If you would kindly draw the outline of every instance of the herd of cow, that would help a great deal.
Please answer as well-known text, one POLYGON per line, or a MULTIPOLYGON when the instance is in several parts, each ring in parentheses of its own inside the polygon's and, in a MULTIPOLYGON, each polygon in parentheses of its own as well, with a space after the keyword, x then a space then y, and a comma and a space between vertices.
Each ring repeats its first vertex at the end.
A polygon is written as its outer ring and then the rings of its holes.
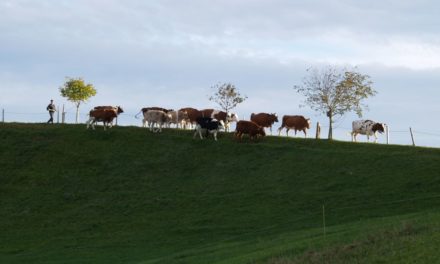
MULTIPOLYGON (((145 107, 134 117, 139 118, 140 113, 143 115, 142 126, 147 127, 153 132, 161 132, 163 127, 169 127, 174 124, 176 128, 191 129, 194 127, 195 132, 193 138, 198 134, 202 139, 211 133, 216 141, 217 139, 217 133, 222 130, 228 131, 231 123, 236 121, 236 129, 234 135, 235 139, 241 139, 245 133, 253 140, 254 139, 265 136, 265 128, 269 128, 272 134, 272 125, 279 120, 276 114, 263 113, 251 114, 249 121, 239 120, 237 114, 211 109, 206 109, 200 110, 188 107, 177 110, 161 108, 162 107, 145 107)), ((91 125, 94 130, 96 122, 103 122, 104 130, 108 127, 112 126, 114 119, 124 110, 119 106, 97 106, 89 112, 89 119, 86 123, 88 129, 91 125)), ((356 141, 357 134, 367 135, 368 141, 370 136, 374 136, 377 143, 377 133, 383 133, 387 125, 369 120, 359 120, 352 123, 352 141, 356 141)), ((282 119, 282 123, 278 130, 278 135, 281 134, 282 129, 286 128, 286 136, 290 129, 294 130, 296 135, 298 131, 303 131, 305 137, 307 137, 307 130, 310 129, 311 123, 310 119, 300 115, 284 115, 282 119)))

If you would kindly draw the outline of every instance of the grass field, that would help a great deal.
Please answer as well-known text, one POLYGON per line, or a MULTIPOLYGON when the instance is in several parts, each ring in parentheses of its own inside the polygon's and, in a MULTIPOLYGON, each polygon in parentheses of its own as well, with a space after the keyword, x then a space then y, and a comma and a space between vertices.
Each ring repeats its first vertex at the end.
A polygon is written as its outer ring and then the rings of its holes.
POLYGON ((256 143, 234 141, 231 134, 221 134, 218 141, 193 139, 191 131, 166 130, 158 135, 137 127, 116 127, 104 132, 100 126, 96 131, 86 130, 84 125, 0 124, 0 263, 272 263, 436 263, 440 257, 440 236, 438 232, 440 225, 440 149, 342 142, 321 140, 268 137, 256 143), (323 208, 325 212, 325 234, 324 229, 323 208))

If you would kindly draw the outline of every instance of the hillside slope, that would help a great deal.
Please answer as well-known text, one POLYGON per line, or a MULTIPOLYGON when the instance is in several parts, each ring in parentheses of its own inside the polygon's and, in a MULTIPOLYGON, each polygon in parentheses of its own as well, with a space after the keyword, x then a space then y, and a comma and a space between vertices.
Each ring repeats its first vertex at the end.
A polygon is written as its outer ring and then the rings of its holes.
POLYGON ((5 124, 0 126, 0 238, 0 263, 232 263, 265 262, 280 254, 299 255, 318 244, 348 242, 365 229, 374 232, 384 226, 398 224, 404 219, 423 219, 428 213, 434 220, 440 206, 440 149, 435 149, 320 141, 277 137, 268 137, 257 143, 233 141, 230 134, 222 134, 218 141, 193 139, 190 131, 165 130, 162 134, 153 134, 146 130, 134 127, 117 127, 105 132, 100 129, 87 131, 84 125, 5 124), (325 208, 327 238, 322 238, 323 204, 325 208))

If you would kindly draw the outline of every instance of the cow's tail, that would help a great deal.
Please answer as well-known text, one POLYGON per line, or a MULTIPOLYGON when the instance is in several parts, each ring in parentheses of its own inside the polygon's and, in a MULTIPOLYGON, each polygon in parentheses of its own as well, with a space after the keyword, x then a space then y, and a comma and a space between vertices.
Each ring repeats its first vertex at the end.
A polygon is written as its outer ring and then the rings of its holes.
POLYGON ((143 113, 142 109, 140 112, 135 115, 136 120, 137 119, 141 119, 137 116, 139 116, 139 114, 143 113))

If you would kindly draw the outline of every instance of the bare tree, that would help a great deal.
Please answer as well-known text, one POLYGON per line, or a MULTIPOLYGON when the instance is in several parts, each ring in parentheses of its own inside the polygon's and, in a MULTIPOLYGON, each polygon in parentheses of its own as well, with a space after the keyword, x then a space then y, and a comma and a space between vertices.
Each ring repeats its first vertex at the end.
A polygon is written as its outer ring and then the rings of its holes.
POLYGON ((246 100, 248 96, 242 96, 234 85, 230 83, 225 83, 221 84, 217 84, 212 87, 215 91, 214 95, 210 96, 208 100, 216 102, 221 108, 223 110, 227 113, 228 113, 239 104, 246 100))
POLYGON ((360 101, 378 93, 371 87, 372 83, 370 76, 359 73, 355 67, 353 70, 339 69, 333 66, 329 66, 321 70, 314 68, 307 69, 308 74, 303 80, 301 85, 295 85, 294 90, 301 94, 306 98, 304 103, 314 110, 325 114, 329 119, 329 129, 328 138, 332 139, 334 117, 337 115, 341 116, 348 112, 354 111, 361 118, 363 109, 368 107, 360 101))

